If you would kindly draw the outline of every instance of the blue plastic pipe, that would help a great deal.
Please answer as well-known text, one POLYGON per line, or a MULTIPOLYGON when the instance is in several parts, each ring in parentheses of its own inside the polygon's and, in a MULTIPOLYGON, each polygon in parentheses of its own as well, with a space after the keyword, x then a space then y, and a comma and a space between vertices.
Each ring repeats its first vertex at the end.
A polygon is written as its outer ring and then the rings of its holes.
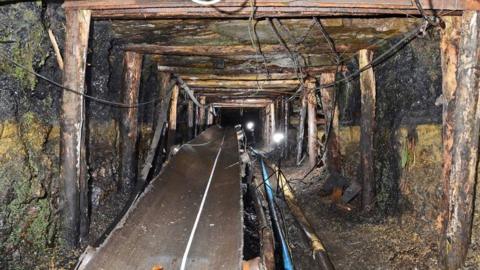
POLYGON ((275 210, 274 199, 273 191, 268 178, 269 178, 266 168, 265 164, 262 158, 259 158, 259 160, 262 170, 263 181, 267 198, 269 211, 275 236, 277 240, 281 245, 281 251, 284 269, 287 270, 294 270, 290 252, 280 225, 278 222, 277 214, 275 210))

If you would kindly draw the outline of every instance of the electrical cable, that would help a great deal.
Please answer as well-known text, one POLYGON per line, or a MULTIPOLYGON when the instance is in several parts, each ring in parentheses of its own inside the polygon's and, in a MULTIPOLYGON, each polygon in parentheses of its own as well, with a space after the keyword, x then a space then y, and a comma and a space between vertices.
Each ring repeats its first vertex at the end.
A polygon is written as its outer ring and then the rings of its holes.
MULTIPOLYGON (((51 79, 32 70, 10 58, 0 51, 0 57, 8 62, 37 77, 44 80, 49 83, 62 89, 68 92, 70 92, 83 97, 90 100, 106 105, 122 108, 135 108, 161 101, 161 98, 154 99, 144 102, 132 104, 129 104, 111 101, 86 94, 74 89, 66 87, 59 83, 51 79)), ((176 83, 173 79, 170 83, 171 87, 169 88, 171 92, 173 85, 176 83)))
MULTIPOLYGON (((356 77, 365 71, 375 66, 383 61, 400 47, 404 45, 410 41, 419 34, 425 31, 431 25, 426 21, 420 25, 413 30, 408 33, 400 40, 392 46, 387 50, 360 69, 343 78, 330 83, 325 84, 321 84, 316 88, 316 92, 323 88, 328 88, 336 85, 343 82, 349 81, 356 77)), ((292 95, 289 99, 289 101, 298 96, 299 92, 298 91, 292 95)))

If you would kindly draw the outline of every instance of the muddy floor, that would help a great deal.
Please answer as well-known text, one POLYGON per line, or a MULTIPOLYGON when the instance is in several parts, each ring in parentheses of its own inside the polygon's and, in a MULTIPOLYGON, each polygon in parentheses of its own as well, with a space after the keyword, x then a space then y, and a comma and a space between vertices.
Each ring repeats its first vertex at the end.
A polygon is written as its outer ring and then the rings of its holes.
MULTIPOLYGON (((322 189, 323 181, 319 171, 315 171, 301 181, 307 170, 306 168, 286 167, 282 169, 295 190, 299 202, 305 213, 322 240, 336 269, 346 270, 369 269, 441 269, 437 263, 438 245, 438 238, 435 233, 419 229, 412 220, 414 215, 407 213, 387 218, 373 215, 365 216, 358 209, 358 202, 354 201, 351 206, 351 211, 336 206, 332 202, 332 198, 323 194, 322 189)), ((280 202, 287 230, 287 237, 294 259, 296 269, 315 269, 316 262, 312 257, 311 251, 308 243, 284 204, 280 202)), ((464 269, 478 269, 477 266, 471 265, 464 269)))

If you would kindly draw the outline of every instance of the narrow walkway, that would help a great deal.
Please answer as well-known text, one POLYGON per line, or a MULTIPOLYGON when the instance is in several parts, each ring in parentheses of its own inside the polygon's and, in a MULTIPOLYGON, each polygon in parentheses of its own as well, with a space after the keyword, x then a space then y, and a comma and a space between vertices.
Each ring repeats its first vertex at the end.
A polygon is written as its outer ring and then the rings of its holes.
POLYGON ((236 136, 233 130, 212 127, 188 144, 181 147, 177 154, 173 156, 159 177, 154 180, 143 194, 131 208, 127 214, 103 245, 96 250, 84 255, 82 264, 78 269, 194 269, 239 269, 242 261, 242 212, 238 147, 236 136))

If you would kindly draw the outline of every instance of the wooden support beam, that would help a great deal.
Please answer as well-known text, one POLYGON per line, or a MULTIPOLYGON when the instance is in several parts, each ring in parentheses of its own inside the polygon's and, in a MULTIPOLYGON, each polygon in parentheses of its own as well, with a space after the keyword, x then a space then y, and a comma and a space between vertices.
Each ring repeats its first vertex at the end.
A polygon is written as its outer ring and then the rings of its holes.
POLYGON ((239 94, 257 94, 280 95, 284 95, 293 94, 297 88, 296 86, 295 88, 287 89, 260 89, 256 88, 250 89, 246 88, 242 89, 234 88, 194 88, 193 90, 197 92, 202 93, 203 96, 207 93, 232 94, 230 95, 239 94))
POLYGON ((267 105, 265 107, 264 105, 263 116, 264 114, 263 121, 263 143, 265 147, 268 147, 270 144, 271 140, 270 131, 271 127, 270 122, 270 107, 271 106, 267 105))
POLYGON ((262 74, 250 73, 244 74, 238 73, 236 74, 225 75, 207 74, 182 74, 182 78, 189 81, 196 80, 221 80, 226 81, 230 80, 237 81, 254 81, 277 80, 298 80, 296 73, 269 73, 268 75, 263 73, 262 74))
POLYGON ((271 139, 275 133, 277 129, 276 124, 276 111, 275 104, 276 103, 272 102, 270 104, 270 119, 271 123, 270 134, 271 139))
POLYGON ((177 113, 179 90, 179 86, 175 85, 172 92, 170 106, 169 114, 168 129, 167 149, 169 152, 171 148, 175 143, 176 136, 177 122, 177 113))
POLYGON ((284 88, 292 89, 297 88, 300 84, 299 80, 294 79, 292 80, 283 80, 261 81, 243 81, 221 80, 200 80, 184 81, 192 88, 213 88, 220 89, 224 88, 231 89, 229 88, 244 89, 253 89, 257 88, 270 89, 286 89, 284 88))
MULTIPOLYGON (((88 0, 79 1, 75 0, 65 1, 64 8, 69 9, 74 8, 93 9, 95 18, 127 18, 136 19, 159 18, 200 18, 248 18, 251 14, 250 10, 246 8, 243 0, 222 1, 212 6, 199 5, 187 0, 173 0, 165 1, 145 0, 141 1, 137 0, 92 1, 88 0)), ((419 14, 415 6, 410 1, 394 0, 387 3, 381 0, 342 1, 338 0, 318 1, 283 0, 279 1, 267 0, 257 0, 255 4, 255 12, 256 18, 265 17, 302 17, 343 15, 358 15, 397 14, 401 15, 410 14, 419 14)), ((443 1, 439 0, 420 0, 425 9, 447 10, 451 11, 473 9, 480 10, 480 4, 474 0, 443 1)))
MULTIPOLYGON (((156 120, 156 124, 154 134, 151 143, 150 148, 145 159, 145 163, 142 169, 139 177, 137 183, 137 192, 141 192, 144 188, 147 182, 148 177, 151 172, 152 164, 154 160, 161 141, 163 135, 165 134, 169 105, 172 93, 173 82, 171 80, 171 74, 159 73, 160 80, 159 91, 159 96, 161 100, 157 107, 155 116, 156 120)), ((157 157, 156 169, 158 170, 163 162, 163 157, 157 157)))
MULTIPOLYGON (((449 211, 450 175, 452 163, 453 129, 454 126, 453 115, 455 100, 455 93, 457 85, 457 74, 458 56, 460 44, 461 26, 461 17, 455 17, 449 16, 444 18, 445 28, 442 32, 440 47, 441 51, 442 73, 442 84, 443 110, 442 114, 443 124, 442 136, 443 142, 443 172, 442 176, 443 180, 442 208, 441 219, 441 231, 443 235, 446 235, 447 226, 449 217, 449 211)), ((445 237, 440 241, 441 246, 440 250, 442 259, 447 257, 447 242, 445 237)), ((445 258, 443 263, 446 264, 445 258)))
MULTIPOLYGON (((253 66, 240 66, 234 67, 216 68, 196 67, 174 66, 170 66, 158 64, 158 71, 169 72, 182 75, 183 74, 208 74, 225 75, 229 75, 243 73, 250 73, 254 74, 258 72, 257 68, 253 66)), ((305 74, 313 76, 320 73, 327 72, 332 72, 336 71, 336 66, 332 65, 327 66, 315 67, 305 67, 304 72, 305 74)), ((282 73, 295 74, 295 70, 291 68, 275 67, 270 67, 269 70, 270 73, 282 73)))
POLYGON ((300 165, 302 159, 303 151, 303 145, 305 130, 304 132, 305 126, 305 121, 307 113, 307 99, 308 93, 305 89, 303 92, 302 90, 301 102, 300 115, 297 132, 297 136, 296 155, 296 165, 300 165))
MULTIPOLYGON (((455 93, 457 85, 457 74, 458 56, 460 44, 461 28, 461 17, 456 17, 448 16, 444 18, 445 27, 441 34, 440 49, 441 53, 442 73, 442 104, 443 110, 442 115, 443 127, 442 131, 443 151, 443 165, 442 180, 443 184, 442 205, 442 211, 440 215, 441 225, 440 231, 445 237, 450 213, 450 202, 449 198, 450 190, 450 177, 452 162, 453 132, 454 122, 453 116, 455 100, 455 93)), ((440 242, 440 248, 441 258, 443 259, 442 263, 446 265, 447 249, 447 240, 444 236, 440 242)))
POLYGON ((310 168, 315 167, 317 163, 318 149, 318 140, 317 119, 317 102, 315 92, 315 86, 314 82, 306 82, 307 100, 308 122, 308 146, 309 164, 310 168))
POLYGON ((213 126, 214 121, 213 108, 213 106, 208 106, 207 111, 207 125, 209 128, 212 124, 213 126))
POLYGON ((284 120, 284 125, 283 123, 285 139, 284 142, 284 153, 283 153, 285 158, 288 158, 289 154, 289 107, 290 103, 289 103, 287 98, 283 98, 282 103, 283 101, 283 105, 284 111, 283 109, 284 116, 283 114, 284 120))
MULTIPOLYGON (((85 144, 85 140, 82 136, 85 123, 84 100, 82 96, 65 90, 63 93, 60 116, 61 132, 60 177, 63 181, 63 197, 64 239, 66 244, 72 248, 77 247, 79 242, 80 238, 85 239, 88 233, 88 186, 86 176, 86 164, 84 158, 85 144)), ((86 63, 91 15, 90 11, 86 10, 70 10, 65 12, 66 20, 65 53, 63 80, 64 86, 82 93, 85 93, 85 79, 86 63)))
MULTIPOLYGON (((453 135, 451 140, 451 163, 448 184, 448 192, 446 196, 448 203, 447 217, 445 223, 445 233, 441 243, 444 267, 450 270, 461 268, 465 260, 471 239, 473 200, 475 189, 475 182, 477 175, 478 146, 480 123, 479 93, 480 73, 478 69, 480 65, 480 12, 467 11, 463 13, 461 21, 461 36, 459 44, 459 54, 457 60, 456 76, 453 74, 447 74, 446 80, 456 77, 456 81, 444 81, 444 87, 449 88, 453 86, 445 84, 456 84, 455 98, 452 110, 452 118, 453 128, 449 134, 453 135)), ((445 160, 447 165, 450 160, 445 160)), ((451 67, 449 71, 455 71, 451 67)), ((449 57, 454 58, 453 54, 449 57)))
POLYGON ((188 138, 189 140, 193 139, 194 135, 194 106, 193 101, 189 100, 188 103, 187 107, 188 129, 188 138))
MULTIPOLYGON (((206 111, 204 107, 199 107, 199 120, 198 122, 199 126, 199 130, 200 132, 204 130, 205 130, 206 120, 206 111)), ((206 104, 206 97, 204 96, 200 96, 199 99, 200 104, 203 106, 206 104)))
MULTIPOLYGON (((339 173, 341 172, 341 158, 340 151, 338 133, 339 135, 339 111, 338 106, 335 101, 335 87, 330 87, 328 88, 322 88, 320 92, 321 92, 321 96, 324 114, 326 119, 327 126, 328 128, 328 123, 332 123, 330 129, 328 136, 328 141, 326 147, 326 164, 329 171, 339 173), (332 112, 333 114, 333 120, 332 117, 332 112)), ((335 81, 335 73, 322 73, 320 77, 320 84, 322 85, 329 84, 335 81)))
MULTIPOLYGON (((362 185, 362 207, 364 211, 369 211, 374 207, 375 187, 374 164, 373 143, 375 123, 375 111, 376 85, 374 73, 372 68, 371 68, 361 73, 360 77, 361 99, 361 117, 360 124, 361 128, 360 141, 360 145, 362 185)), ((373 58, 373 52, 368 50, 360 50, 359 55, 359 67, 361 68, 370 63, 373 58)))
MULTIPOLYGON (((137 178, 138 142, 138 107, 127 108, 121 115, 120 124, 120 138, 121 146, 120 153, 121 157, 120 184, 122 189, 126 190, 130 190, 133 188, 137 178)), ((123 78, 122 82, 123 98, 123 102, 126 104, 133 105, 138 103, 138 99, 141 80, 141 76, 143 57, 142 55, 135 52, 130 52, 126 51, 124 56, 123 65, 123 78)))

